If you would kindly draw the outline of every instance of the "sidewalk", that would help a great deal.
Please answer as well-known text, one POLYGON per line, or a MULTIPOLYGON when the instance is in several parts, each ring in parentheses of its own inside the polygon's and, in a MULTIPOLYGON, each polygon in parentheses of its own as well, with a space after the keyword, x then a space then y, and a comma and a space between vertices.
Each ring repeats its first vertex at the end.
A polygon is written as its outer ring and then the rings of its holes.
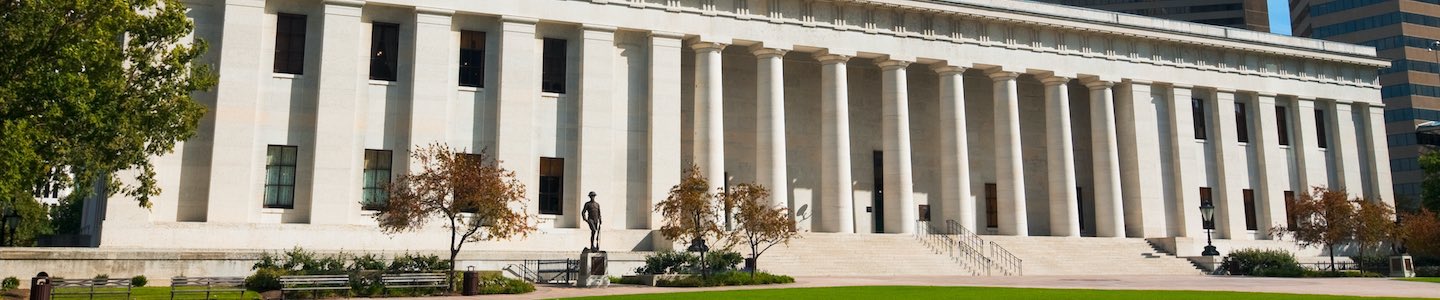
MULTIPOLYGON (((971 286, 1082 289, 1188 290, 1211 291, 1268 292, 1278 293, 1365 296, 1440 298, 1440 284, 1421 282, 1398 281, 1385 278, 1269 278, 1214 276, 1038 276, 1004 277, 930 276, 895 276, 891 277, 798 277, 795 284, 759 286, 701 288, 673 288, 618 285, 607 288, 583 289, 544 285, 538 285, 536 292, 520 295, 500 295, 478 297, 484 299, 544 299, 589 296, 750 289, 848 286, 900 285, 931 286, 971 286)), ((414 298, 435 300, 448 299, 472 299, 476 297, 414 298)))

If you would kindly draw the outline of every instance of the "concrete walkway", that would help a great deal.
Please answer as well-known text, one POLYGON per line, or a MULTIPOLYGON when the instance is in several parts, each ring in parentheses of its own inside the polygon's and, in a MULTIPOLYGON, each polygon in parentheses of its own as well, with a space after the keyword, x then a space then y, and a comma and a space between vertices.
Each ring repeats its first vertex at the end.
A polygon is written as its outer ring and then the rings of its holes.
MULTIPOLYGON (((1398 297, 1440 298, 1440 284, 1423 282, 1411 282, 1380 278, 1269 278, 1214 276, 1034 276, 1012 277, 924 276, 896 276, 892 277, 800 277, 795 284, 759 286, 702 288, 672 288, 618 285, 607 288, 583 289, 544 285, 539 285, 536 292, 522 295, 500 295, 478 297, 485 299, 544 299, 589 296, 657 293, 780 288, 894 285, 931 286, 971 286, 1082 289, 1227 291, 1398 297)), ((448 299, 473 299, 477 297, 416 298, 433 300, 448 299)))

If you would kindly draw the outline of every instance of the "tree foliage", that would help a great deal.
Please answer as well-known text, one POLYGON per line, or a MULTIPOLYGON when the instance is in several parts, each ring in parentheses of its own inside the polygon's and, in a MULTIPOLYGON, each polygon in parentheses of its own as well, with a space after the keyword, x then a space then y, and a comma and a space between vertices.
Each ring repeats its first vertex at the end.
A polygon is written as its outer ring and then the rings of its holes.
MULTIPOLYGON (((1357 244, 1359 253, 1358 257, 1366 257, 1366 252, 1379 251, 1383 243, 1390 242, 1398 235, 1398 229, 1395 222, 1395 212, 1390 206, 1382 202, 1369 199, 1358 198, 1354 201, 1357 208, 1354 221, 1355 226, 1353 239, 1357 244)), ((1363 260, 1360 260, 1362 270, 1364 270, 1363 260)))
POLYGON ((1357 226, 1357 211, 1350 201, 1348 193, 1343 189, 1329 189, 1322 187, 1314 187, 1310 194, 1303 194, 1288 207, 1289 214, 1295 218, 1293 226, 1276 226, 1269 232, 1277 238, 1289 235, 1302 246, 1308 247, 1318 245, 1328 249, 1333 268, 1335 247, 1352 240, 1357 226))
MULTIPOLYGON (((800 237, 798 232, 794 230, 796 223, 795 219, 791 217, 787 207, 774 207, 769 204, 769 192, 764 186, 753 183, 742 183, 717 196, 729 207, 735 207, 737 211, 734 217, 737 226, 730 234, 747 245, 750 251, 750 260, 758 267, 758 257, 770 248, 779 244, 787 244, 792 239, 800 237)), ((751 268, 752 277, 756 268, 751 268)))
POLYGON ((492 159, 485 151, 475 154, 465 154, 444 144, 434 144, 411 151, 412 164, 420 168, 400 175, 384 188, 390 195, 374 217, 382 231, 391 234, 419 230, 432 220, 440 220, 451 233, 450 250, 450 265, 454 266, 455 258, 465 243, 487 240, 506 240, 527 235, 535 229, 526 210, 525 187, 513 172, 502 167, 500 161, 492 159))
POLYGON ((717 220, 720 216, 709 189, 708 181, 699 170, 698 166, 691 165, 684 171, 681 182, 671 189, 666 199, 656 204, 654 209, 661 214, 663 224, 658 231, 666 238, 673 241, 688 241, 709 236, 720 237, 725 233, 719 228, 717 220))
POLYGON ((207 47, 203 41, 185 42, 195 26, 185 17, 185 7, 176 0, 29 0, 21 1, 0 1, 0 70, 0 170, 0 195, 28 194, 34 187, 49 184, 76 188, 76 192, 87 193, 91 185, 73 183, 109 180, 112 190, 137 199, 140 206, 150 208, 150 197, 160 193, 149 158, 170 152, 177 142, 191 137, 206 108, 192 99, 190 93, 210 88, 217 81, 207 66, 195 62, 207 47), (133 185, 121 185, 113 172, 136 169, 133 185))
POLYGON ((1403 239, 1404 244, 1410 253, 1428 256, 1440 256, 1440 217, 1433 211, 1423 208, 1416 212, 1402 214, 1399 226, 1398 231, 1403 239))
MULTIPOLYGON (((1417 160, 1423 172, 1423 178, 1421 184, 1421 193, 1420 206, 1433 212, 1440 211, 1440 151, 1436 151, 1432 150, 1425 151, 1417 160)), ((1413 206, 1407 206, 1410 208, 1416 208, 1413 206)))

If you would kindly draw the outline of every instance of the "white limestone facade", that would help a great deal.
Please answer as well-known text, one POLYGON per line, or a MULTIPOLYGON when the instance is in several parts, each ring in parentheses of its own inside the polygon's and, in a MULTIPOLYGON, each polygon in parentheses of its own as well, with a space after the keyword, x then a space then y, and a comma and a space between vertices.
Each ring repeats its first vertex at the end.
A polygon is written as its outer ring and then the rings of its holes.
POLYGON ((912 233, 919 219, 952 220, 985 235, 1204 238, 1198 207, 1205 189, 1216 206, 1217 240, 1268 239, 1267 228, 1285 223, 1284 196, 1327 185, 1393 203, 1376 69, 1389 66, 1369 47, 1037 3, 1002 0, 375 0, 187 0, 198 37, 211 44, 205 59, 219 72, 219 86, 196 97, 209 108, 196 136, 155 160, 162 193, 149 211, 120 196, 109 198, 98 226, 98 246, 107 248, 436 250, 446 248, 448 233, 438 225, 414 233, 382 234, 362 204, 366 150, 391 150, 394 174, 410 168, 407 149, 438 142, 494 154, 527 185, 528 212, 537 216, 539 231, 521 240, 479 243, 466 249, 505 251, 571 251, 587 243, 577 212, 587 193, 594 190, 605 215, 603 248, 646 251, 667 246, 651 233, 660 223, 652 208, 680 178, 684 165, 696 164, 713 185, 754 181, 773 189, 773 204, 791 207, 803 232, 912 233), (271 144, 295 147, 293 205, 266 208, 267 149, 271 144), (274 72, 280 15, 304 15, 302 72, 295 74, 274 72), (398 63, 393 80, 371 79, 372 47, 377 23, 398 24, 398 63), (541 157, 564 159, 559 214, 540 214, 541 157), (463 32, 483 32, 483 84, 459 85, 463 32), (563 93, 542 90, 545 60, 563 58, 563 93), (565 40, 563 54, 547 53, 545 39, 565 40))

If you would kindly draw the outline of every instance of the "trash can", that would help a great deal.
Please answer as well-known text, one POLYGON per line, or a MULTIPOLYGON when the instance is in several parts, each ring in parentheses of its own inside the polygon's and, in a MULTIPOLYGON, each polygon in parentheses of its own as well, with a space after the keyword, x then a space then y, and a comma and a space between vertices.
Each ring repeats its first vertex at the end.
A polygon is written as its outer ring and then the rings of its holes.
POLYGON ((480 278, 480 275, 478 271, 463 271, 462 290, 462 295, 467 296, 473 296, 478 294, 478 286, 480 278))
POLYGON ((30 291, 29 300, 50 300, 50 293, 51 289, 50 278, 46 272, 40 272, 30 280, 30 291))

